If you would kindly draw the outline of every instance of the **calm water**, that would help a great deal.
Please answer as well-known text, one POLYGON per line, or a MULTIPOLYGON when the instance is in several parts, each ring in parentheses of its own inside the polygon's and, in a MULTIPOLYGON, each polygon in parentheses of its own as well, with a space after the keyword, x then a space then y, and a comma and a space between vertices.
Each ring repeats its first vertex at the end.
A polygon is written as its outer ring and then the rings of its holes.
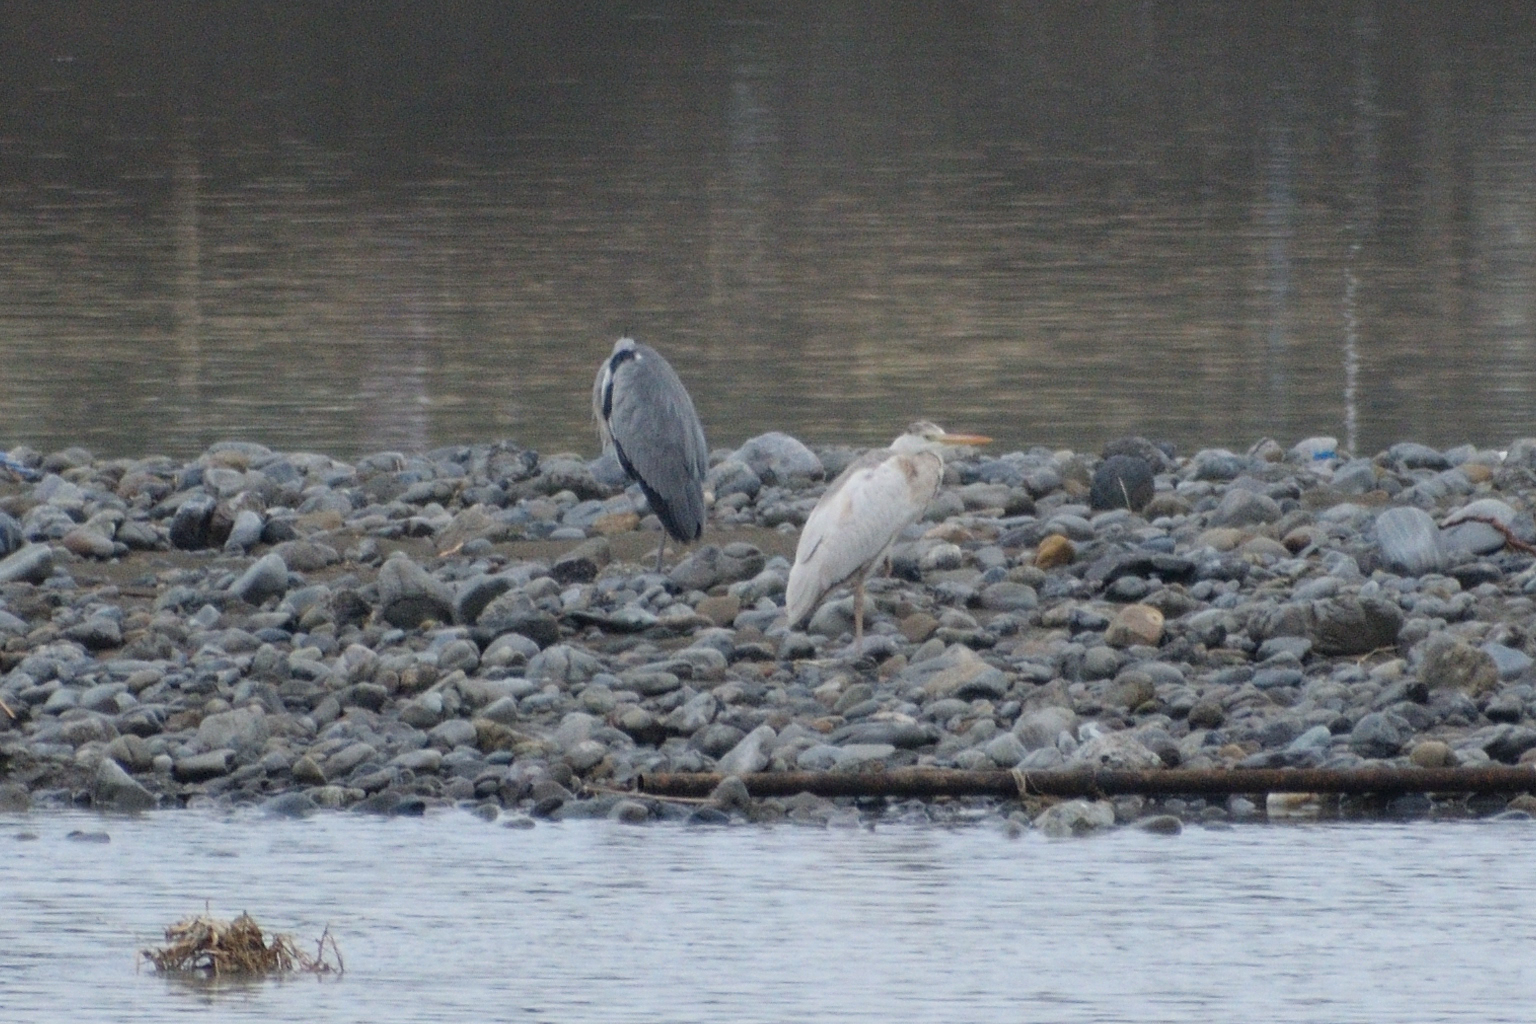
POLYGON ((594 450, 586 402, 593 370, 618 333, 629 329, 673 356, 718 447, 776 428, 819 442, 883 442, 917 415, 994 434, 1008 448, 1040 443, 1090 448, 1132 431, 1193 447, 1328 433, 1369 452, 1401 439, 1497 444, 1536 432, 1529 401, 1536 379, 1536 9, 1525 3, 1462 3, 990 2, 869 7, 848 3, 735 5, 499 3, 81 3, 0 8, 0 444, 186 455, 229 435, 340 454, 512 437, 543 449, 594 450))
POLYGON ((1527 823, 1345 824, 1187 831, 1171 839, 1129 830, 1087 840, 1008 839, 992 828, 820 830, 792 827, 697 830, 584 822, 514 831, 455 812, 396 822, 336 813, 297 822, 183 812, 128 819, 59 812, 0 817, 0 1006, 7 1021, 473 1021, 1128 1021, 1529 1022, 1535 1001, 1536 829, 1527 823), (341 981, 298 980, 207 988, 134 971, 135 952, 206 901, 220 917, 248 910, 265 926, 309 938, 331 925, 349 968, 341 981), (110 831, 107 846, 66 840, 71 829, 110 831))

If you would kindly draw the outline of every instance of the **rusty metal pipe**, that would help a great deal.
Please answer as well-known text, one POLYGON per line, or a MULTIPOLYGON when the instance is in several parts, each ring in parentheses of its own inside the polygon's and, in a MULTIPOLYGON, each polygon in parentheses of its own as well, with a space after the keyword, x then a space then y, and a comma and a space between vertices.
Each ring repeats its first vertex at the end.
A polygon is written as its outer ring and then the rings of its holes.
MULTIPOLYGON (((925 799, 962 796, 1017 798, 1021 796, 1090 797, 1124 795, 1221 795, 1280 792, 1394 795, 1408 793, 1501 793, 1536 792, 1536 765, 1494 765, 1473 767, 1431 768, 1387 766, 1346 769, 1179 769, 1155 770, 1078 769, 1025 772, 914 768, 859 772, 758 772, 739 776, 753 797, 788 796, 803 792, 825 797, 888 797, 925 799)), ((654 796, 695 798, 708 796, 725 777, 717 773, 642 773, 637 788, 654 796)))

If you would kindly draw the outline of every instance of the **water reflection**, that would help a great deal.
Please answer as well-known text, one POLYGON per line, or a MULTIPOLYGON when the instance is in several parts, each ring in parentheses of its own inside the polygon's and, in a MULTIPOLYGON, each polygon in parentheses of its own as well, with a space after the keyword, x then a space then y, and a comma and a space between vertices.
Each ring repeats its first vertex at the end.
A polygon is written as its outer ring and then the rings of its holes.
POLYGON ((1371 451, 1397 439, 1498 444, 1531 431, 1524 402, 1536 376, 1536 23, 1513 4, 1465 17, 1461 5, 1287 5, 978 2, 957 8, 757 5, 719 14, 652 3, 342 7, 157 4, 126 19, 120 6, 91 0, 55 17, 24 3, 0 11, 6 105, 0 105, 0 341, 10 384, 0 410, 0 443, 185 454, 226 435, 346 454, 511 436, 545 449, 593 448, 584 398, 593 367, 622 330, 662 345, 689 384, 716 444, 781 427, 816 441, 882 442, 917 413, 994 435, 1006 446, 1098 443, 1132 430, 1194 446, 1331 433, 1371 451))

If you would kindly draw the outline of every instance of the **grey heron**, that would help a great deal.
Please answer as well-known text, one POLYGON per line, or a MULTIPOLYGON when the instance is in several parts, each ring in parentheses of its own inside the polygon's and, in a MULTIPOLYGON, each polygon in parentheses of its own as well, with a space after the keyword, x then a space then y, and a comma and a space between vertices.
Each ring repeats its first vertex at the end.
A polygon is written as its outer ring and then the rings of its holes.
POLYGON ((786 590, 786 612, 791 629, 799 626, 829 592, 852 578, 854 582, 855 652, 862 649, 863 590, 865 577, 885 558, 902 531, 920 518, 939 488, 943 474, 942 445, 983 445, 991 439, 980 435, 950 434, 931 422, 922 421, 911 424, 888 448, 869 451, 855 460, 831 483, 810 514, 801 533, 786 590))
POLYGON ((700 537, 706 516, 702 486, 707 468, 707 448, 704 433, 690 397, 676 372, 656 350, 625 336, 619 339, 597 374, 593 389, 593 412, 605 451, 611 446, 626 474, 639 485, 665 529, 657 555, 657 572, 661 570, 667 535, 684 544, 700 537))

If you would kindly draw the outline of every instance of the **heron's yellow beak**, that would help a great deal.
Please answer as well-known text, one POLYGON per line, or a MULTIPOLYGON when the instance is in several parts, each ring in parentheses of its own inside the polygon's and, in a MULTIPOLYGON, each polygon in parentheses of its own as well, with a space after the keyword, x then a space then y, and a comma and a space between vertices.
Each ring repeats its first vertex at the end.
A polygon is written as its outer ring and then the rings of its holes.
POLYGON ((991 443, 993 439, 983 435, 973 434, 945 433, 935 438, 939 442, 947 445, 958 446, 966 446, 983 445, 991 443))

